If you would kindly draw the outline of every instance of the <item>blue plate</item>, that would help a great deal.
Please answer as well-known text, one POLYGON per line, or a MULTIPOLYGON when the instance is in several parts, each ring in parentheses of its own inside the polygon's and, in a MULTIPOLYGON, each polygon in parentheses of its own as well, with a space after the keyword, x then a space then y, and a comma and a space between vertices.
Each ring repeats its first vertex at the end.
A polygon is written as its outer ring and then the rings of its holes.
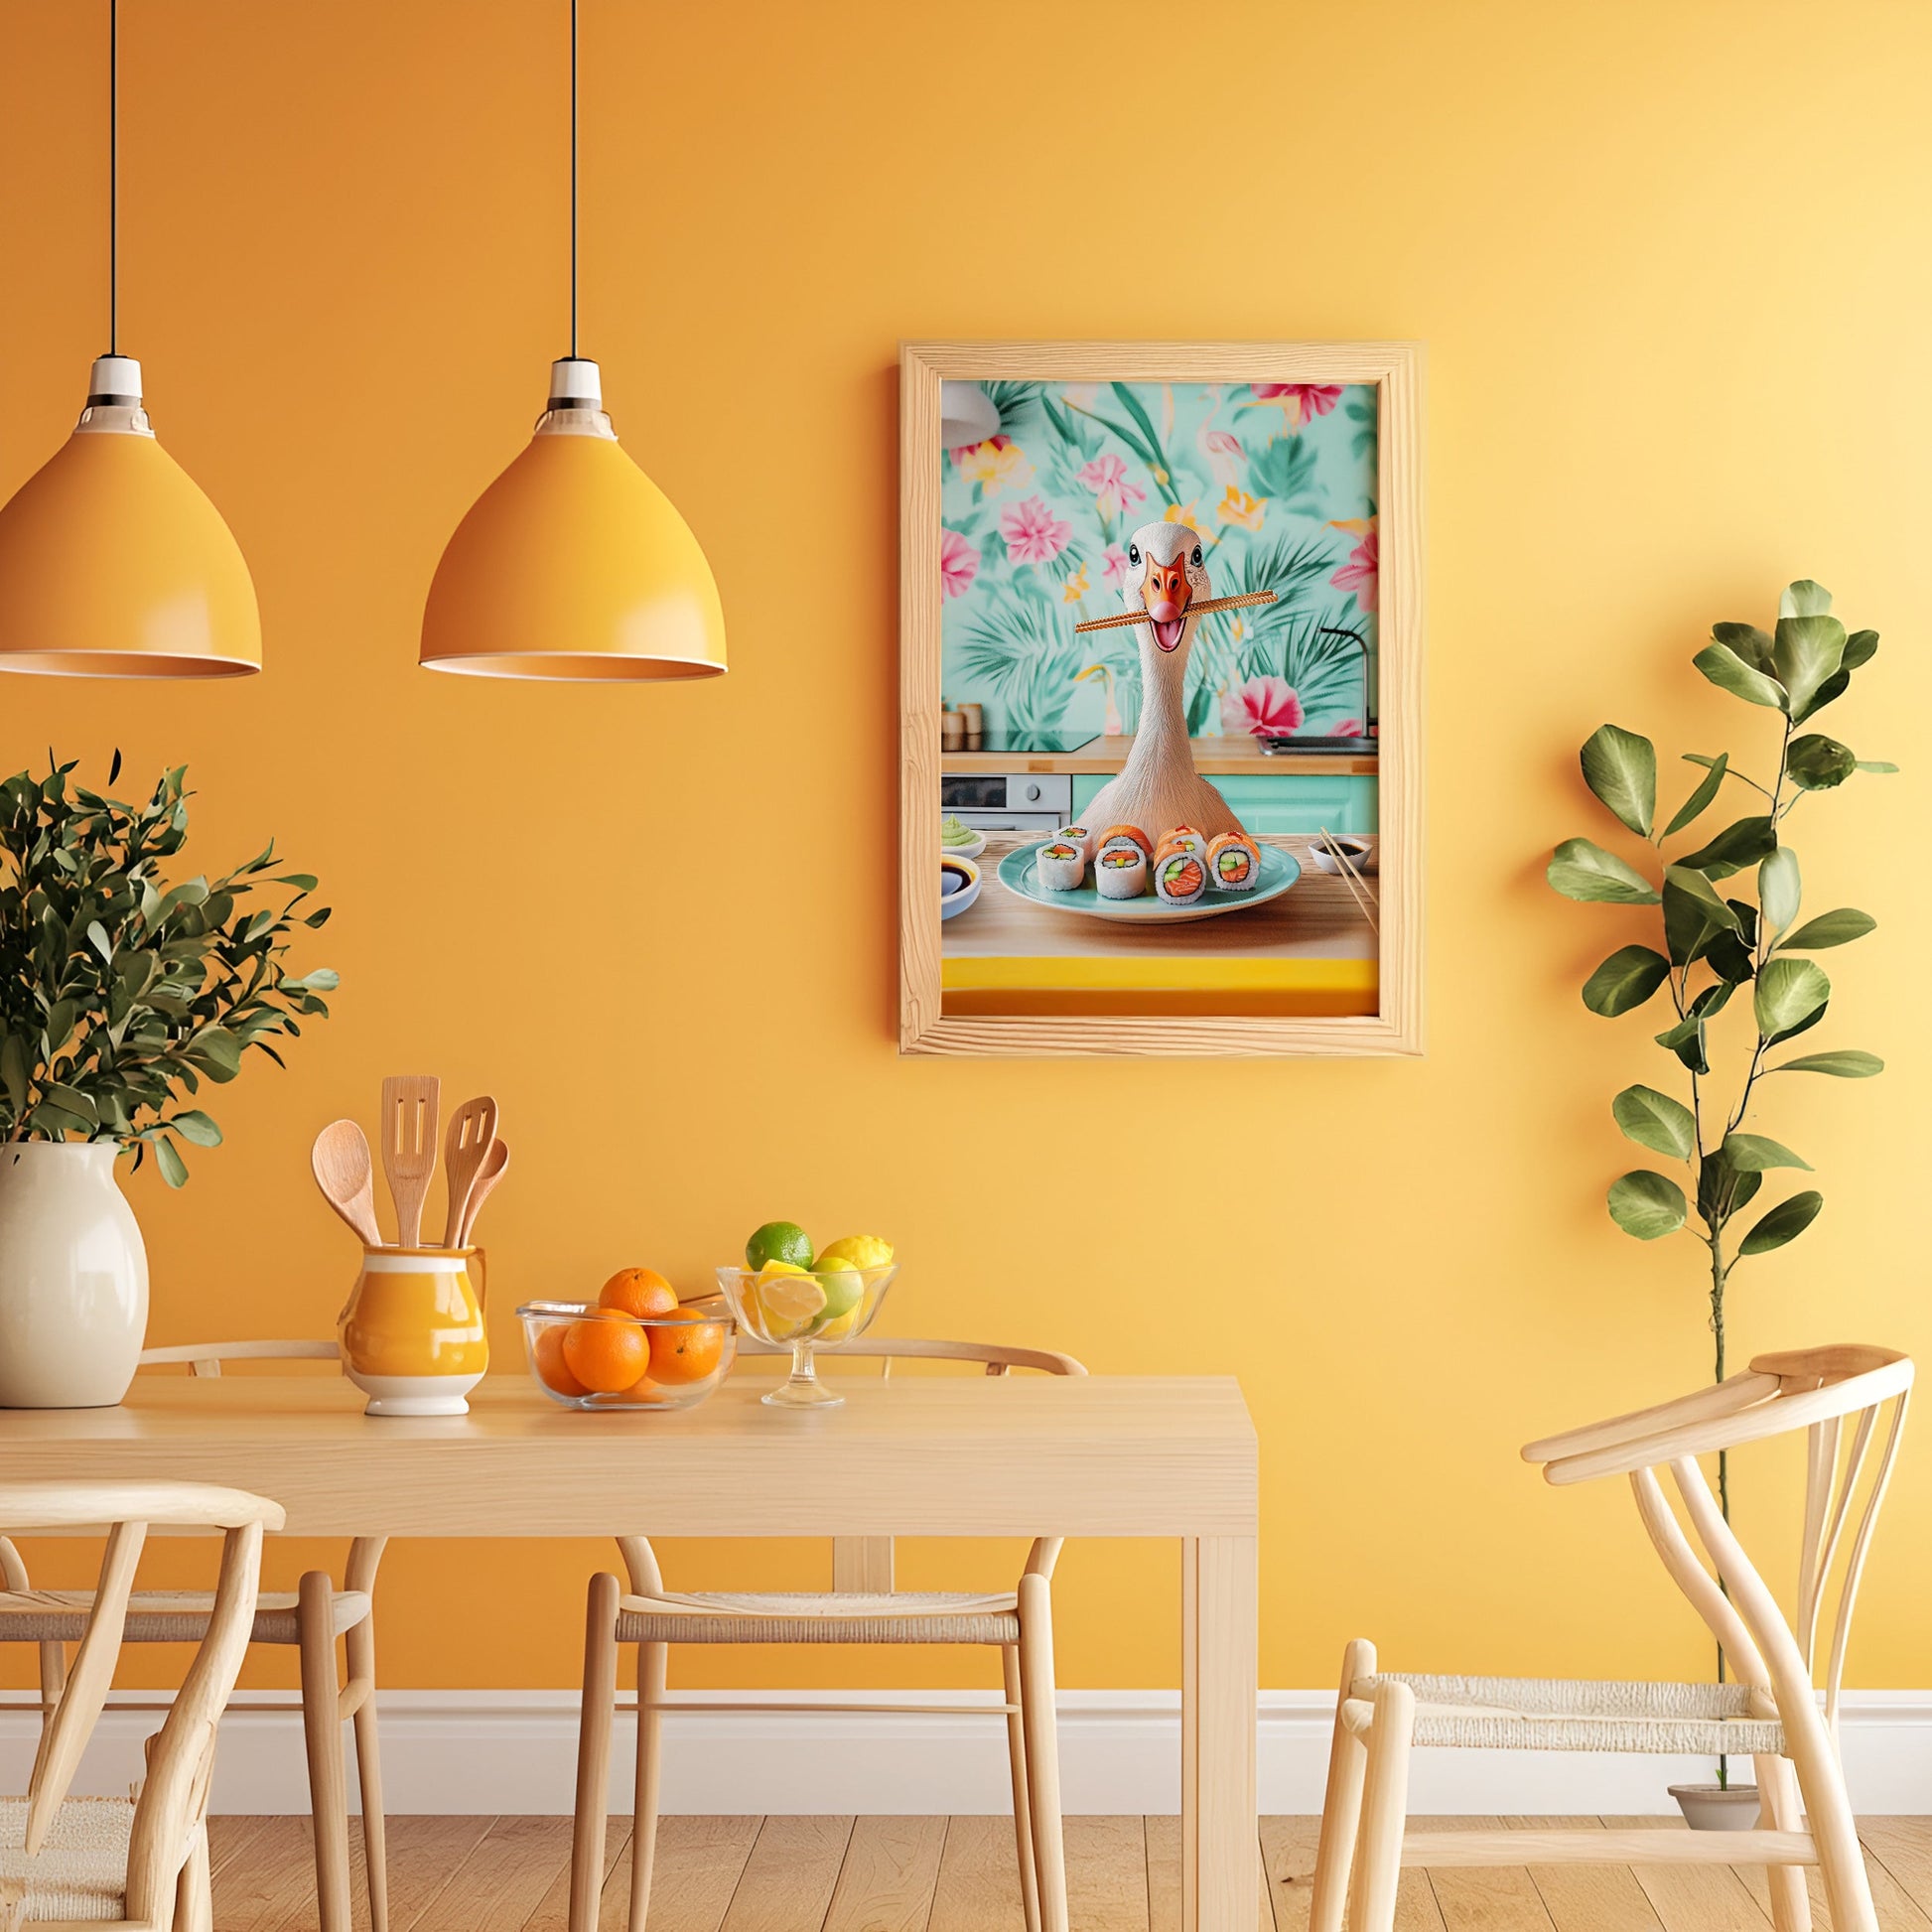
POLYGON ((1002 885, 1016 895, 1047 908, 1135 924, 1162 925, 1189 922, 1250 907, 1279 897, 1296 884, 1302 869, 1293 856, 1271 845, 1260 844, 1260 881, 1252 891, 1241 893, 1210 890, 1197 901, 1183 906, 1163 902, 1151 889, 1140 897, 1128 899, 1103 899, 1092 885, 1093 869, 1089 866, 1087 883, 1071 892, 1049 891, 1039 884, 1035 859, 1038 845, 1017 849, 1001 858, 997 874, 1002 885))

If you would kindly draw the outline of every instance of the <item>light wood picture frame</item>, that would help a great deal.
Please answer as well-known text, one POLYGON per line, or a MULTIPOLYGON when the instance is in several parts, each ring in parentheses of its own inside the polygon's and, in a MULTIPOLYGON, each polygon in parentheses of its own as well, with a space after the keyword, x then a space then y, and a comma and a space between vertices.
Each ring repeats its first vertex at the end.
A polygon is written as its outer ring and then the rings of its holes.
MULTIPOLYGON (((1420 1055, 1424 1035, 1421 345, 1400 342, 1165 344, 917 342, 901 345, 900 535, 901 849, 899 1052, 910 1056, 1110 1056, 1420 1055), (1042 630, 1124 608, 1115 591, 1135 524, 1161 519, 1190 523, 1210 552, 1225 536, 1289 528, 1291 498, 1270 506, 1256 477, 1222 467, 1263 457, 1310 516, 1311 444, 1298 433, 1343 398, 1356 426, 1323 423, 1323 436, 1352 435, 1370 515, 1321 527, 1371 535, 1327 582, 1346 582, 1350 562, 1374 642, 1360 637, 1362 717, 1336 723, 1321 752, 1263 766, 1260 731, 1298 736, 1304 708, 1283 679, 1253 678, 1232 696, 1196 675, 1186 720, 1198 769, 1204 745, 1220 744, 1207 768, 1326 778, 1307 796, 1333 800, 1350 781, 1372 815, 1376 875, 1363 880, 1328 838, 1352 827, 1311 822, 1320 805, 1297 806, 1311 821, 1294 837, 1263 838, 1303 863, 1303 876, 1278 903, 1185 927, 1244 937, 1230 952, 1251 951, 1264 913, 1272 931, 1348 933, 1330 945, 1309 940, 1295 992, 1279 991, 1264 962, 1225 962, 1212 985, 1263 987, 1256 992, 1133 992, 1141 962, 1109 963, 1087 989, 1084 964, 1066 964, 1067 991, 1000 992, 999 969, 1035 961, 947 963, 936 879, 943 774, 1003 770, 1039 773, 1048 805, 1095 791, 1093 775, 1120 771, 1125 736, 1038 751, 1040 732, 1001 753, 999 732, 962 736, 979 711, 964 705, 945 719, 954 748, 942 751, 942 615, 993 543, 1002 568, 1054 551, 1047 583, 1070 608, 1063 614, 1032 584, 1042 630), (1140 470, 1102 454, 1077 473, 1101 516, 1085 547, 1119 533, 1101 558, 1082 559, 1038 491, 1027 453, 996 437, 951 455, 941 395, 1040 407, 1063 430, 1076 413, 1142 447, 1141 424, 1154 459, 1140 470), (1173 436, 1178 394, 1194 425, 1184 460, 1226 495, 1186 501, 1160 460, 1167 452, 1141 392, 1112 385, 1148 385, 1173 436), (978 552, 944 517, 962 475, 973 478, 974 517, 992 525, 978 552), (1281 407, 1286 435, 1269 437, 1250 427, 1264 399, 1281 407), (1193 737, 1197 717, 1228 725, 1224 741, 1193 737)), ((1025 919, 1034 909, 992 874, 1034 834, 1010 828, 993 833, 959 928, 985 944, 991 921, 1025 919)), ((1117 930, 1043 910, 1035 922, 1054 929, 1117 930)), ((1086 675, 1106 677, 1107 732, 1117 733, 1112 676, 1096 664, 1086 675)), ((1044 452, 1063 487, 1073 461, 1064 447, 1044 452)), ((1277 547, 1257 569, 1280 571, 1291 551, 1277 547)), ((1102 447, 1099 432, 1082 429, 1082 453, 1102 447)))

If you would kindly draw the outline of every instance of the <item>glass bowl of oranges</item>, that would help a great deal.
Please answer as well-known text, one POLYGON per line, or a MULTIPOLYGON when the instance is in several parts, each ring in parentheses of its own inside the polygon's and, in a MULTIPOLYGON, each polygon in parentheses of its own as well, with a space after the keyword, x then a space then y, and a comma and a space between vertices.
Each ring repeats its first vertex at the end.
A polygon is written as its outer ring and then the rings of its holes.
POLYGON ((595 1304, 532 1302, 518 1307, 529 1367, 538 1386, 557 1404, 577 1411, 685 1410, 703 1401, 722 1383, 735 1358, 736 1329, 732 1311, 720 1296, 682 1304, 665 1278, 648 1269, 625 1269, 611 1278, 595 1304))

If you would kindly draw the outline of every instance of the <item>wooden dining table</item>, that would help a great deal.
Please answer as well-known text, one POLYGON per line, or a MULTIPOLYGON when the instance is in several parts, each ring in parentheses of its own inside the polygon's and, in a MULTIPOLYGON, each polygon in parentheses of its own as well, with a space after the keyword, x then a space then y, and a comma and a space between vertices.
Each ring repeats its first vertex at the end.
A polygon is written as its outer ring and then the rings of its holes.
POLYGON ((118 1408, 0 1412, 0 1470, 9 1480, 169 1478, 242 1486, 283 1505, 289 1534, 417 1537, 972 1537, 1173 1538, 1181 1545, 1181 1783, 1182 1922, 1186 1932, 1254 1932, 1259 1910, 1256 1800, 1258 1456, 1255 1433, 1236 1381, 1219 1377, 840 1378, 844 1405, 813 1413, 762 1407, 759 1382, 732 1380, 703 1406, 677 1413, 582 1414, 555 1407, 522 1375, 492 1374, 473 1393, 468 1416, 437 1419, 367 1419, 356 1391, 334 1377, 140 1378, 118 1408))

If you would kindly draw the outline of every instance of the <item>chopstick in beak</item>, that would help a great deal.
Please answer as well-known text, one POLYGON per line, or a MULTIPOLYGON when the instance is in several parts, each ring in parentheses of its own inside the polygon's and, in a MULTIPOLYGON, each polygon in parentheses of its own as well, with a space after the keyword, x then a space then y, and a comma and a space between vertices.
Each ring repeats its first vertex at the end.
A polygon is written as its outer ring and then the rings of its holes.
MULTIPOLYGON (((1270 590, 1205 600, 1188 606, 1182 617, 1187 617, 1246 607, 1271 604, 1277 600, 1277 593, 1270 590)), ((1080 633, 1121 626, 1154 622, 1151 613, 1137 612, 1084 621, 1074 625, 1074 632, 1080 633)))

